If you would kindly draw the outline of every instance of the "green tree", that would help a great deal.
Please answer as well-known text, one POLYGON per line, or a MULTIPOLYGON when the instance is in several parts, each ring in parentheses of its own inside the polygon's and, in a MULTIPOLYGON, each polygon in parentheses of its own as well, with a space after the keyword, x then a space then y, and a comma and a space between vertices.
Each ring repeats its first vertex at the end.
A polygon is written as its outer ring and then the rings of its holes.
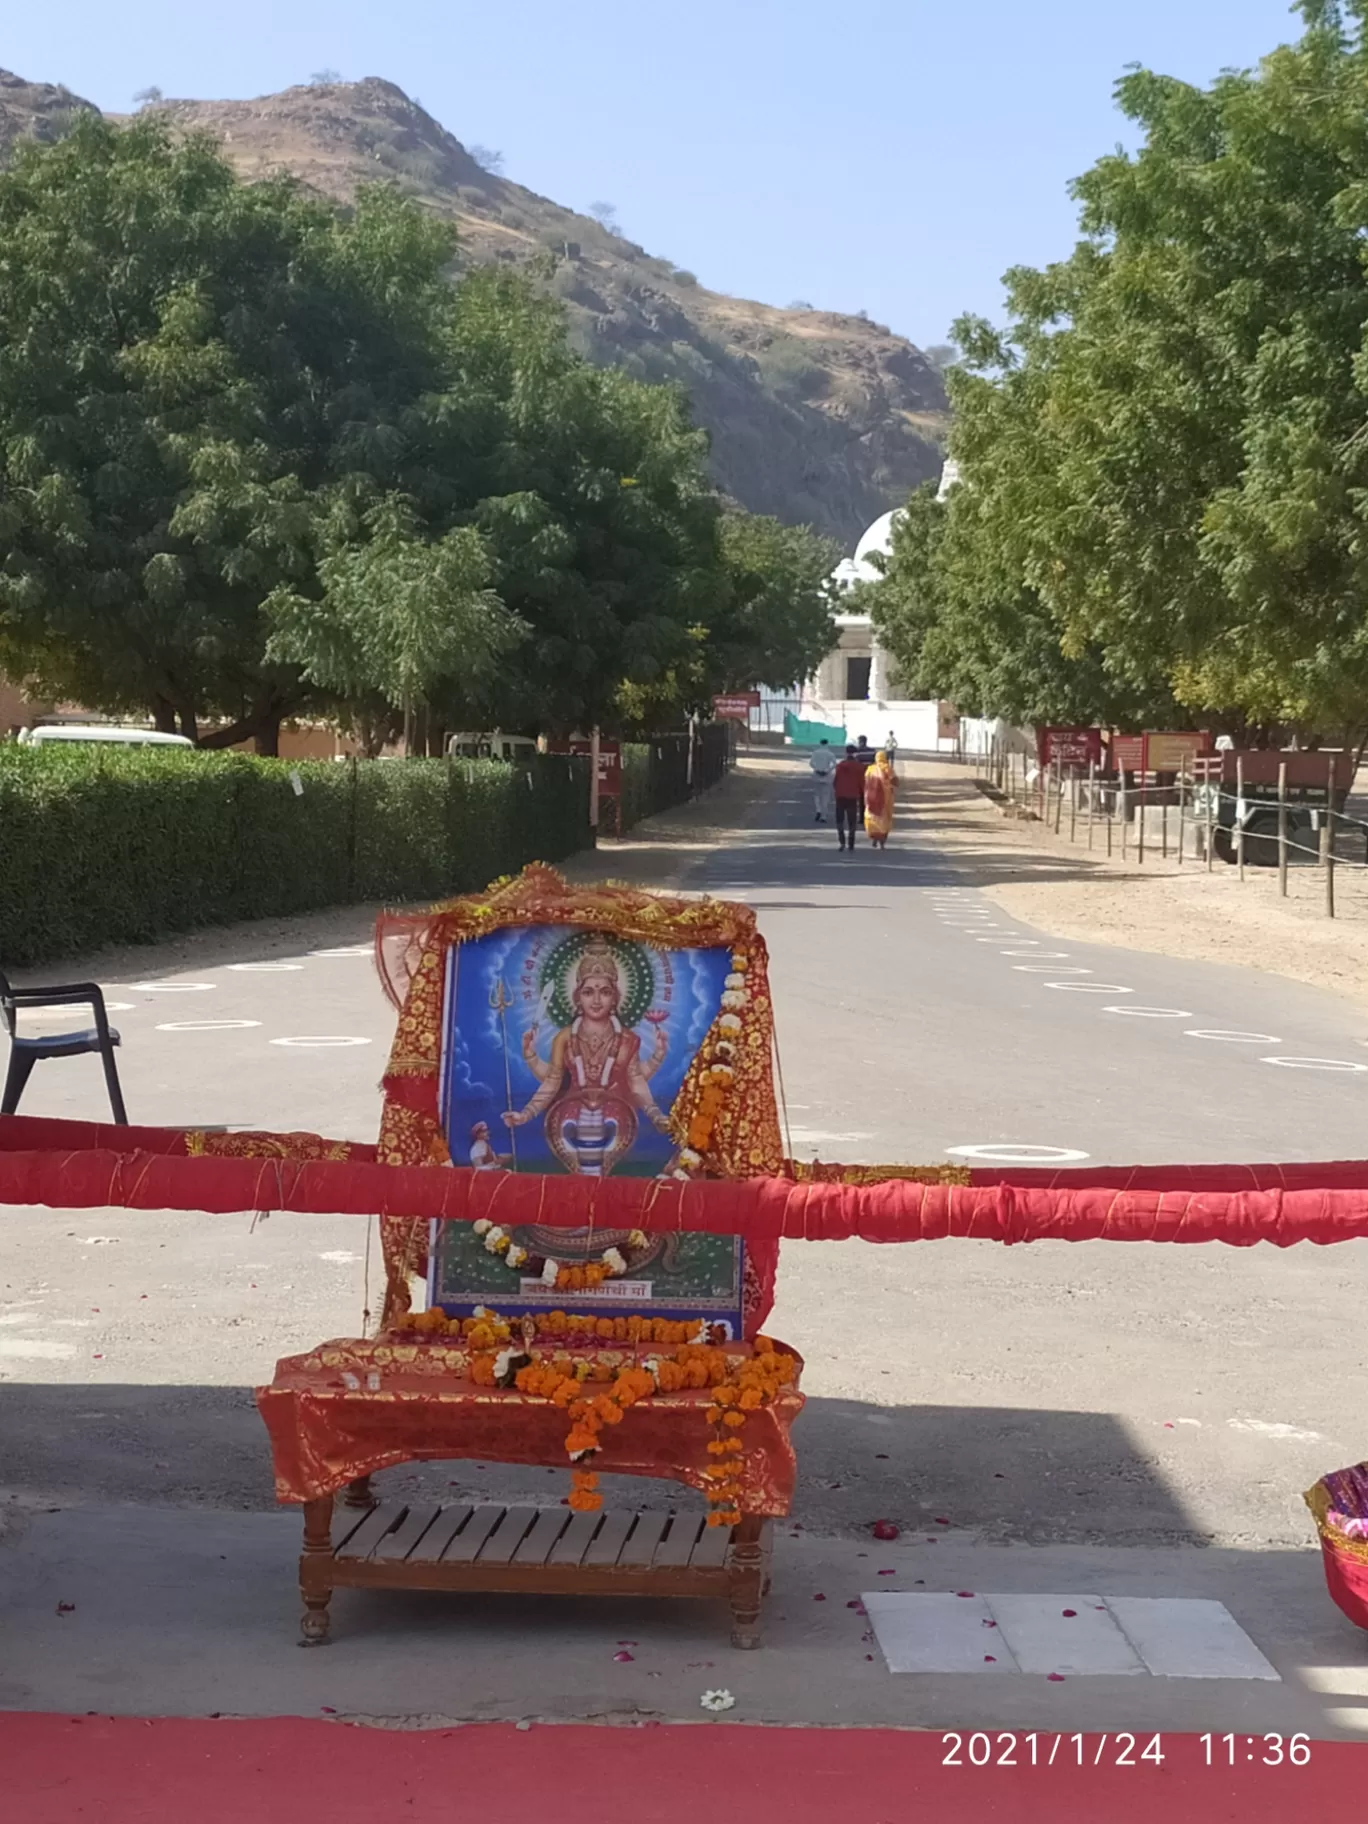
POLYGON ((1001 336, 974 318, 955 325, 964 365, 949 375, 962 484, 946 501, 939 545, 908 566, 884 613, 907 623, 915 650, 955 664, 973 641, 1000 634, 1025 687, 1007 693, 1016 704, 1053 701, 1061 663, 1093 713, 1153 713, 1171 694, 1188 714, 1233 727, 1368 728, 1368 548, 1364 520, 1368 478, 1365 237, 1368 233, 1368 59, 1363 0, 1305 0, 1305 34, 1249 72, 1227 71, 1205 90, 1137 69, 1117 85, 1121 109, 1144 130, 1140 151, 1105 157, 1075 185, 1085 236, 1066 262, 1008 274, 1010 328, 1001 336))
POLYGON ((476 690, 527 631, 488 586, 492 567, 484 539, 471 527, 457 527, 438 540, 427 537, 407 499, 390 494, 364 514, 365 542, 358 542, 350 525, 339 526, 340 539, 316 567, 321 594, 311 598, 280 587, 266 600, 263 611, 274 628, 266 650, 267 659, 297 667, 303 677, 352 705, 374 695, 403 714, 406 751, 412 752, 414 712, 456 677, 476 690))
POLYGON ((710 627, 707 648, 708 686, 717 693, 762 685, 781 691, 808 678, 836 642, 835 593, 831 578, 840 556, 839 546, 806 527, 787 526, 774 518, 732 511, 724 515, 721 526, 721 549, 728 587, 725 607, 710 627))
POLYGON ((262 604, 277 588, 316 590, 316 562, 338 501, 425 483, 412 469, 412 423, 418 402, 442 380, 441 336, 433 301, 446 295, 451 235, 382 191, 365 192, 347 220, 304 199, 286 182, 242 186, 207 141, 173 142, 163 125, 142 119, 124 130, 87 116, 55 147, 23 149, 0 185, 0 664, 94 708, 151 710, 159 724, 196 735, 201 717, 229 713, 232 724, 205 737, 212 746, 255 735, 269 751, 282 717, 309 708, 319 693, 297 669, 268 659, 262 604))

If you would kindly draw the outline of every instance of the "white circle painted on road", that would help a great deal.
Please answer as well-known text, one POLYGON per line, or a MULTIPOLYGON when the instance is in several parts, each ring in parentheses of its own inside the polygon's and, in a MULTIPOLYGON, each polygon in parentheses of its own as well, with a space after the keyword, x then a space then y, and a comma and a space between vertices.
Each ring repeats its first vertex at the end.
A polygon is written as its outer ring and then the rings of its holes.
MULTIPOLYGON (((1070 966, 1061 971, 1053 963, 1039 963, 1013 964, 1012 969, 1017 972, 1036 973, 1051 975, 1089 975, 1094 972, 1089 968, 1077 966, 1070 966)), ((1045 956, 1050 953, 1040 953, 1045 956)))
POLYGON ((1190 1029, 1183 1035, 1205 1040, 1239 1043, 1278 1043, 1282 1042, 1276 1035, 1238 1030, 1216 1029, 1190 1029))
MULTIPOLYGON (((19 1007, 18 1014, 19 1020, 54 1020, 70 1024, 73 1018, 80 1016, 82 1004, 76 1003, 52 1008, 35 1008, 19 1007)), ((105 1009, 108 1014, 133 1010, 133 1004, 117 1001, 105 1001, 105 1009)))
POLYGON ((323 1035, 321 1036, 299 1036, 278 1038, 268 1041, 273 1045, 282 1047, 305 1048, 343 1048, 369 1045, 373 1041, 368 1037, 323 1035))
POLYGON ((1001 1143, 956 1146, 945 1149, 947 1155, 990 1163, 1011 1163, 1043 1165, 1085 1161, 1090 1155, 1082 1150, 1029 1144, 1001 1143))
POLYGON ((260 1027, 261 1021, 249 1019, 229 1019, 227 1020, 185 1021, 159 1023, 155 1030, 167 1032, 199 1032, 236 1030, 260 1027))
POLYGON ((1259 1060, 1266 1063, 1287 1068, 1353 1073, 1368 1072, 1368 1065, 1352 1061, 1308 1057, 1274 1056, 1259 1060))
POLYGON ((165 992, 170 993, 211 991, 217 985, 201 982, 167 981, 136 982, 129 985, 129 991, 148 993, 165 992))
POLYGON ((1016 948, 1002 950, 1001 954, 1008 956, 1024 956, 1036 959, 1065 959, 1069 953, 1055 952, 1037 949, 1016 948))
POLYGON ((356 945, 311 950, 308 955, 320 957, 369 957, 374 953, 371 945, 356 945))
POLYGON ((1146 1018, 1178 1018, 1193 1017, 1190 1010, 1183 1010, 1143 1006, 1117 1006, 1104 1008, 1102 1011, 1123 1015, 1146 1018))
POLYGON ((1043 984, 1048 988, 1057 990, 1090 993, 1112 992, 1129 993, 1134 991, 1123 985, 1092 982, 1072 982, 1050 981, 1043 984))
POLYGON ((228 966, 233 972, 289 972, 302 970, 305 966, 299 962, 277 961, 263 961, 265 962, 241 963, 228 966))

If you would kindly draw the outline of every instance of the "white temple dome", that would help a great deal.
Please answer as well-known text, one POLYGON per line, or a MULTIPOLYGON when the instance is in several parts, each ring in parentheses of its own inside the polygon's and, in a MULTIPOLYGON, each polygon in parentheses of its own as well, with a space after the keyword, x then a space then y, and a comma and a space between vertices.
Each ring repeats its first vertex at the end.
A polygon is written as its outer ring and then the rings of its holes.
POLYGON ((891 549, 894 522, 901 509, 894 509, 884 514, 871 524, 859 540, 854 553, 854 563, 862 578, 872 581, 882 573, 868 561, 870 554, 886 556, 891 549))

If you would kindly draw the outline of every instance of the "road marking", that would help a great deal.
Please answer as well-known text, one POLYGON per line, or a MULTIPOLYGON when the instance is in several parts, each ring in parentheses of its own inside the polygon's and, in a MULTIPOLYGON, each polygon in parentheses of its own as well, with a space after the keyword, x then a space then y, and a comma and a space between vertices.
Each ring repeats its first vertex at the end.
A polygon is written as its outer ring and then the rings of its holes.
POLYGON ((1147 1018, 1176 1018, 1193 1017, 1192 1011, 1141 1006, 1117 1006, 1104 1008, 1104 1012, 1147 1018))
POLYGON ((1368 1065, 1353 1061, 1308 1057, 1274 1056, 1259 1060, 1268 1064, 1289 1068, 1355 1073, 1368 1072, 1368 1065))
POLYGON ((1282 1441, 1316 1443, 1325 1442, 1323 1435, 1313 1430, 1302 1429, 1283 1422, 1270 1422, 1242 1416, 1228 1419, 1229 1428, 1282 1441))
POLYGON ((199 982, 171 981, 132 982, 127 991, 147 993, 167 992, 171 993, 212 991, 217 984, 199 982))
POLYGON ((1278 1043, 1283 1042, 1275 1035, 1237 1030, 1217 1029, 1190 1029, 1183 1035, 1203 1040, 1240 1043, 1278 1043))
POLYGON ((1030 963, 1028 964, 1015 964, 1011 966, 1015 972, 1034 973, 1050 975, 1089 975, 1093 973, 1089 967, 1071 966, 1061 971, 1052 963, 1030 963))
POLYGON ((261 1021, 249 1019, 230 1019, 226 1020, 187 1021, 159 1023, 154 1030, 166 1032, 197 1032, 231 1030, 254 1028, 261 1026, 261 1021))
POLYGON ((312 956, 323 957, 346 957, 357 956, 370 957, 373 953, 372 945, 355 945, 312 950, 308 954, 312 956))
POLYGON ((1050 981, 1043 985, 1050 989, 1090 993, 1115 992, 1127 993, 1134 991, 1123 985, 1091 982, 1070 982, 1050 981))
POLYGON ((986 1143, 945 1148, 947 1155, 982 1161, 987 1163, 1050 1164, 1084 1161, 1091 1156, 1086 1152, 1075 1149, 1036 1145, 1028 1143, 986 1143))
POLYGON ((283 1047, 306 1048, 340 1048, 366 1046, 373 1042, 370 1038, 351 1036, 296 1036, 272 1039, 268 1042, 273 1045, 283 1047))
POLYGON ((1030 957, 1033 961, 1046 959, 1065 960, 1070 953, 1045 951, 1047 950, 1005 949, 1000 954, 1007 955, 1018 955, 1030 957))
POLYGON ((343 1249, 338 1249, 325 1252, 319 1255, 319 1259, 333 1264, 349 1264, 359 1261, 362 1257, 354 1252, 343 1249))
MULTIPOLYGON (((79 1012, 80 1003, 54 1008, 18 1008, 19 1020, 54 1020, 69 1023, 79 1012)), ((133 1010, 135 1004, 116 1001, 105 1001, 105 1009, 107 1013, 121 1012, 133 1010)))
POLYGON ((234 972, 278 972, 299 971, 304 968, 303 963, 284 961, 263 961, 265 962, 242 963, 227 966, 234 972))
POLYGON ((0 1340, 0 1358, 19 1360, 55 1360, 68 1359, 76 1355, 75 1345, 34 1339, 30 1340, 0 1340))

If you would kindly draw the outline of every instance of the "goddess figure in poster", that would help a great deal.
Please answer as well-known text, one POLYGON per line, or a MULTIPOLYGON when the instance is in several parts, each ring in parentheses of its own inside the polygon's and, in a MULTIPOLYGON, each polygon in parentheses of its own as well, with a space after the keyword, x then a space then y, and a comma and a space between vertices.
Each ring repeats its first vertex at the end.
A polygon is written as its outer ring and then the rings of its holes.
POLYGON ((522 1048, 524 1061, 540 1085, 522 1109, 504 1111, 503 1120, 510 1128, 520 1127, 543 1117, 547 1146, 568 1172, 604 1177, 631 1151, 637 1137, 639 1111, 662 1133, 669 1133, 669 1118, 656 1102, 649 1083, 666 1056, 669 1041, 659 1025, 650 1057, 642 1059, 640 1038, 618 1018, 624 992, 619 963, 608 943, 595 939, 584 948, 577 965, 571 995, 572 1021, 555 1032, 546 1061, 536 1048, 537 1028, 525 1032, 522 1048))

